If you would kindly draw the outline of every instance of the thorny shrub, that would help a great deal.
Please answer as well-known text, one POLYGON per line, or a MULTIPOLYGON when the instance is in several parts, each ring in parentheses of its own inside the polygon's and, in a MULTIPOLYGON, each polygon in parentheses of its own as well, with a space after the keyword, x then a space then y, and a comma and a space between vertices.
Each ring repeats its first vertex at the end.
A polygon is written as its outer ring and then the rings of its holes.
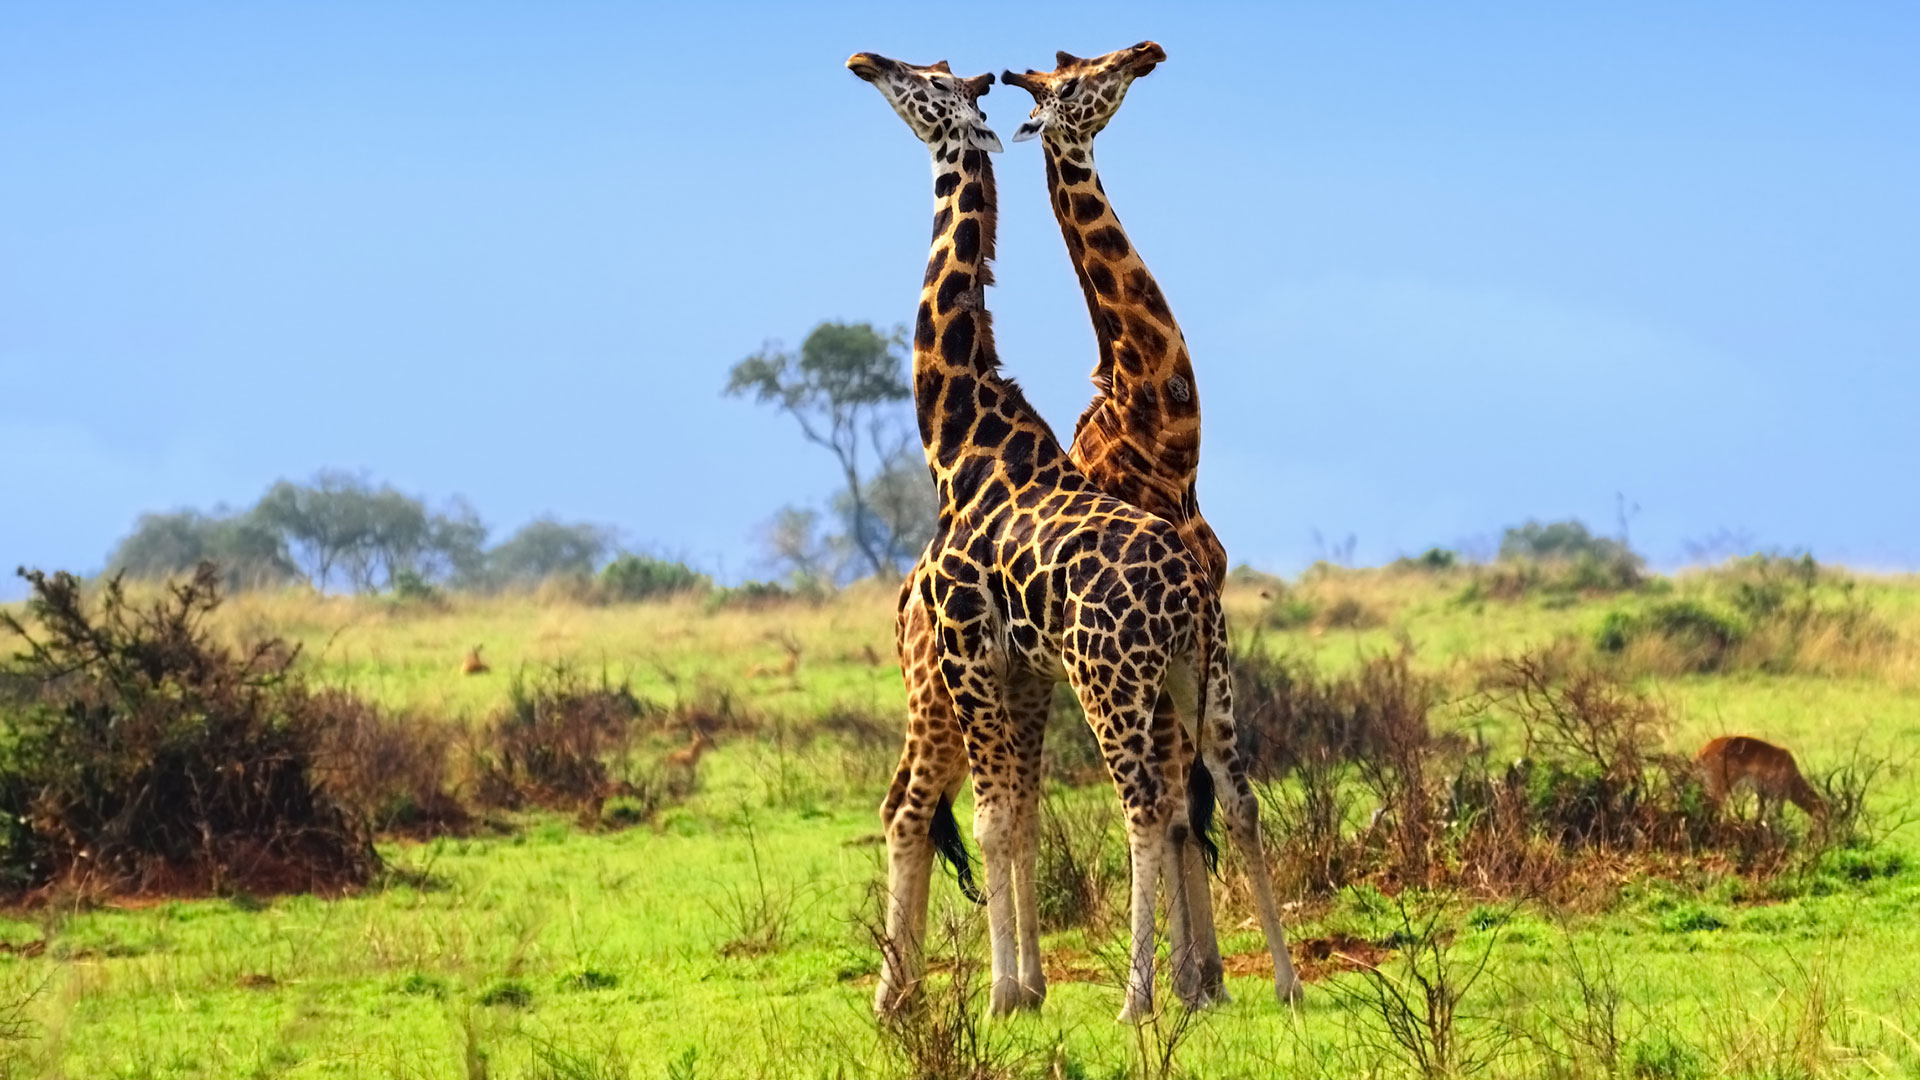
POLYGON ((567 664, 556 664, 533 673, 516 672, 509 686, 508 704, 488 722, 472 754, 477 798, 483 806, 510 810, 530 806, 577 811, 594 821, 606 799, 617 796, 639 800, 647 817, 661 800, 663 782, 645 771, 636 754, 640 738, 639 721, 660 708, 636 695, 627 681, 614 682, 604 670, 596 681, 567 664))
POLYGON ((78 577, 21 570, 32 591, 22 617, 0 610, 0 626, 24 646, 6 665, 4 712, 10 737, 0 749, 0 890, 16 896, 56 883, 95 893, 241 891, 257 893, 338 889, 366 883, 381 866, 365 821, 321 782, 320 752, 346 704, 340 696, 312 694, 293 668, 298 651, 273 638, 236 651, 213 642, 204 623, 220 602, 220 577, 215 565, 203 562, 189 579, 169 585, 161 599, 143 607, 128 599, 118 575, 103 583, 97 603, 88 604, 78 577))

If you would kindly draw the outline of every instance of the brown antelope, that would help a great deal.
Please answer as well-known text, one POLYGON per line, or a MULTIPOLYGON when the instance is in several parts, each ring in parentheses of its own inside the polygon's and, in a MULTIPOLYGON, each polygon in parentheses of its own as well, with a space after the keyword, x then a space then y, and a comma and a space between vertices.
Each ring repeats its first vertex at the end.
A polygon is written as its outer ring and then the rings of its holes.
POLYGON ((489 672, 490 668, 481 657, 482 646, 476 644, 468 652, 461 666, 462 673, 466 675, 475 675, 489 672))
POLYGON ((667 767, 691 773, 695 770, 702 755, 713 746, 712 738, 703 730, 696 728, 693 733, 693 739, 687 746, 672 752, 666 756, 665 763, 667 767))
POLYGON ((1750 736, 1719 736, 1707 742, 1695 756, 1696 767, 1700 770, 1709 802, 1718 810, 1723 807, 1728 796, 1736 786, 1744 785, 1754 790, 1759 798, 1761 819, 1766 820, 1783 802, 1790 801, 1816 820, 1824 820, 1828 810, 1826 802, 1804 778, 1792 754, 1787 749, 1750 736))

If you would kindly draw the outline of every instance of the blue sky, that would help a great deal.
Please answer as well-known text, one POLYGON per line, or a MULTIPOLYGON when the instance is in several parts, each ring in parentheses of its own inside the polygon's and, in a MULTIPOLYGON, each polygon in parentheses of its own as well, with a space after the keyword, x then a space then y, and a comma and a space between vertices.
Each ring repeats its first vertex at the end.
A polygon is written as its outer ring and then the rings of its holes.
MULTIPOLYGON (((734 576, 751 569, 753 529, 780 504, 826 498, 837 475, 780 417, 718 394, 729 365, 771 337, 796 342, 820 319, 907 321, 918 290, 931 197, 924 153, 880 99, 840 66, 860 48, 971 72, 1048 66, 1056 48, 1089 55, 1152 37, 1171 59, 1137 86, 1098 146, 1105 186, 1184 324, 1206 407, 1201 499, 1236 561, 1293 571, 1350 533, 1362 562, 1487 535, 1522 518, 1578 515, 1611 531, 1617 492, 1638 504, 1633 540, 1661 562, 1716 528, 1870 567, 1920 565, 1920 288, 1920 8, 1909 4, 1543 5, 950 5, 768 7, 457 4, 5 6, 0 28, 0 562, 93 569, 142 510, 249 503, 277 478, 354 467, 424 496, 467 495, 501 535, 539 513, 617 524, 634 543, 734 576)), ((1037 146, 1011 143, 999 160, 1002 228, 994 307, 1004 361, 1063 432, 1086 401, 1093 336, 1045 199, 1037 146)), ((1010 135, 1027 96, 1001 86, 985 101, 991 124, 1010 135)))

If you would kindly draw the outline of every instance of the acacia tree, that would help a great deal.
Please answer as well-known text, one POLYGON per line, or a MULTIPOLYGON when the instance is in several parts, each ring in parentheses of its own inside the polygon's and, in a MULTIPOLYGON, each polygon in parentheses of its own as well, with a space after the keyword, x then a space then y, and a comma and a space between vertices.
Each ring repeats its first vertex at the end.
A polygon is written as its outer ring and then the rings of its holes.
POLYGON ((587 577, 594 573, 612 553, 618 538, 614 529, 588 523, 565 524, 550 517, 542 517, 528 523, 489 553, 488 561, 493 579, 503 584, 533 585, 553 577, 587 577))
POLYGON ((336 573, 342 573, 357 591, 391 587, 399 574, 409 571, 427 578, 468 577, 479 571, 487 529, 471 506, 456 498, 443 513, 433 511, 420 499, 352 473, 326 469, 306 485, 284 480, 276 483, 256 505, 251 517, 279 535, 317 588, 326 589, 336 573))
POLYGON ((870 479, 884 467, 897 440, 899 403, 912 399, 911 388, 902 372, 903 328, 883 333, 868 323, 822 323, 811 331, 795 355, 774 342, 733 366, 724 394, 772 405, 795 419, 805 439, 833 453, 843 476, 842 516, 850 524, 844 538, 870 573, 898 573, 904 569, 901 553, 905 546, 871 504, 870 479))
POLYGON ((833 503, 848 536, 863 535, 875 546, 883 550, 890 564, 911 564, 934 535, 937 516, 936 496, 921 448, 915 440, 902 437, 887 452, 863 488, 863 499, 857 505, 842 492, 833 503))
POLYGON ((120 542, 107 561, 111 572, 124 572, 133 578, 157 580, 193 572, 201 562, 218 563, 226 585, 231 589, 269 587, 299 580, 302 573, 286 554, 281 536, 250 513, 232 513, 218 506, 210 514, 191 509, 168 513, 141 514, 133 531, 120 542))

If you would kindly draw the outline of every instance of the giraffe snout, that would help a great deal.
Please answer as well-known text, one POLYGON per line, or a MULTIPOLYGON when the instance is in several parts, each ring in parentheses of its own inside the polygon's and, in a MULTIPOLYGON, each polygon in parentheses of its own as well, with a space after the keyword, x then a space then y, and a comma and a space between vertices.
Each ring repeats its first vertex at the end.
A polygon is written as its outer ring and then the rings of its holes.
POLYGON ((860 52, 849 57, 845 66, 864 81, 872 83, 888 70, 895 62, 877 54, 860 52))

